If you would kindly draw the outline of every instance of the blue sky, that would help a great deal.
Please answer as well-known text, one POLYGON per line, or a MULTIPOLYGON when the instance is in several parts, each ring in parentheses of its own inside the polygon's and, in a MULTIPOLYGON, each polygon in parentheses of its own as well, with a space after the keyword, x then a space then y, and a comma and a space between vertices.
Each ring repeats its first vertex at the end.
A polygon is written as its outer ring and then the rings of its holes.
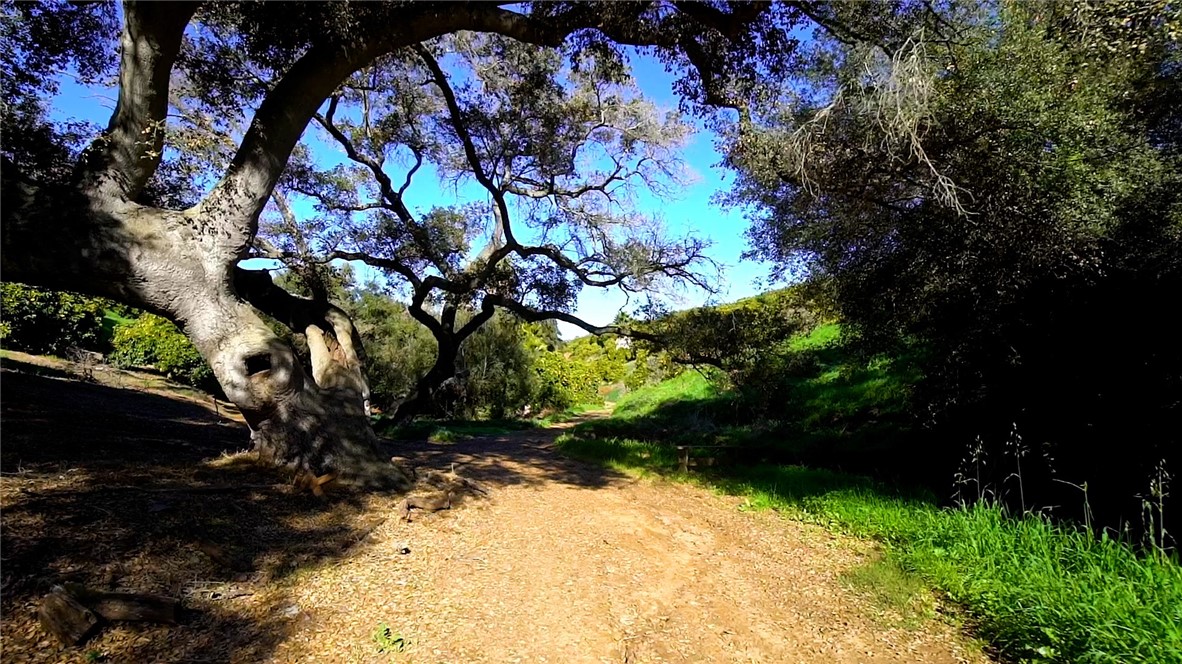
MULTIPOLYGON (((698 123, 698 128, 683 152, 683 158, 693 174, 693 183, 672 200, 660 200, 644 195, 637 197, 641 212, 660 215, 675 234, 692 233, 713 242, 708 254, 722 266, 719 293, 712 299, 721 302, 733 301, 762 291, 770 267, 762 262, 741 260, 741 254, 749 247, 745 235, 747 224, 741 210, 724 208, 711 200, 716 194, 727 189, 733 178, 731 173, 719 164, 721 157, 715 148, 716 135, 698 123)), ((680 101, 673 92, 674 79, 654 57, 633 54, 631 58, 634 74, 645 94, 663 108, 675 109, 680 101)), ((625 304, 625 296, 618 291, 586 289, 580 298, 578 312, 584 319, 596 324, 609 323, 625 304)), ((697 289, 681 291, 677 300, 669 303, 676 309, 698 306, 706 302, 710 294, 697 289)))
MULTIPOLYGON (((659 199, 642 191, 636 195, 637 213, 660 216, 674 235, 691 233, 712 243, 708 254, 722 266, 716 296, 695 288, 678 289, 662 300, 674 310, 708 303, 731 301, 766 290, 767 264, 740 259, 747 246, 745 235, 746 223, 741 210, 725 209, 711 201, 718 192, 726 190, 732 179, 731 174, 718 164, 721 158, 715 148, 716 135, 699 125, 683 151, 683 158, 692 175, 692 184, 671 198, 659 199)), ((68 77, 62 77, 59 96, 54 101, 51 113, 56 120, 87 120, 104 127, 114 104, 114 91, 81 86, 68 77)), ((581 293, 574 313, 592 324, 608 324, 622 311, 631 311, 644 302, 615 289, 585 288, 581 293)), ((630 57, 634 72, 642 91, 662 109, 676 109, 679 100, 671 90, 674 79, 654 57, 632 53, 630 57)), ((456 195, 472 200, 462 188, 458 192, 428 177, 418 177, 408 198, 412 208, 424 209, 455 202, 456 195)), ((560 322, 560 330, 565 339, 583 334, 580 328, 560 322)), ((317 154, 317 161, 333 163, 341 160, 341 155, 317 154)), ((367 280, 373 272, 361 266, 357 272, 362 281, 367 280)), ((326 142, 315 152, 333 150, 326 142)))

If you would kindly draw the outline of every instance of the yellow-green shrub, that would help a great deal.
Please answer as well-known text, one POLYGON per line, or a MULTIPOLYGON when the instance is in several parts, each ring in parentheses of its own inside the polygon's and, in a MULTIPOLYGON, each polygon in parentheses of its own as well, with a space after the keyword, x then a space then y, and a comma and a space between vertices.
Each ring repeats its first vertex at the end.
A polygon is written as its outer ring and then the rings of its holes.
POLYGON ((72 347, 96 349, 100 340, 103 315, 103 300, 66 292, 38 289, 14 283, 2 283, 0 287, 0 341, 7 348, 30 352, 63 355, 72 347))
POLYGON ((150 314, 145 314, 134 320, 121 324, 116 328, 110 360, 118 366, 150 365, 171 379, 198 387, 211 387, 215 383, 211 369, 187 337, 171 322, 161 317, 150 314))

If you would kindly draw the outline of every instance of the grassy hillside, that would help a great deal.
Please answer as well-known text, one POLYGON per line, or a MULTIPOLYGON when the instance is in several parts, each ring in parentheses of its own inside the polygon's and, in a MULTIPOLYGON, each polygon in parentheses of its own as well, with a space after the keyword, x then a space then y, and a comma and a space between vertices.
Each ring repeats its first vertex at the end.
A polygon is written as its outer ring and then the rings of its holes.
POLYGON ((618 433, 637 439, 701 445, 736 445, 757 448, 760 456, 778 461, 893 477, 909 474, 912 481, 923 469, 904 460, 900 448, 924 446, 921 434, 912 426, 911 391, 919 377, 911 357, 858 357, 842 345, 841 326, 827 322, 788 340, 768 355, 778 365, 768 371, 771 375, 747 387, 731 387, 726 375, 715 369, 688 370, 672 379, 627 393, 618 400, 612 419, 588 424, 598 434, 618 433))
POLYGON ((742 421, 742 396, 721 390, 696 371, 629 394, 620 401, 611 420, 584 424, 558 442, 564 452, 632 472, 652 473, 708 485, 717 490, 746 497, 749 507, 779 510, 787 516, 882 541, 891 564, 937 589, 968 611, 979 632, 1009 658, 1025 662, 1182 662, 1182 570, 1176 557, 1139 556, 1125 543, 1029 514, 1015 519, 996 506, 941 508, 932 495, 904 490, 865 477, 795 465, 737 465, 685 476, 678 473, 675 443, 734 443, 802 456, 840 453, 873 455, 907 433, 905 413, 909 387, 914 379, 906 360, 859 359, 844 353, 836 343, 841 334, 837 326, 823 326, 791 343, 816 358, 816 370, 790 378, 797 403, 784 405, 779 423, 758 425, 742 421))

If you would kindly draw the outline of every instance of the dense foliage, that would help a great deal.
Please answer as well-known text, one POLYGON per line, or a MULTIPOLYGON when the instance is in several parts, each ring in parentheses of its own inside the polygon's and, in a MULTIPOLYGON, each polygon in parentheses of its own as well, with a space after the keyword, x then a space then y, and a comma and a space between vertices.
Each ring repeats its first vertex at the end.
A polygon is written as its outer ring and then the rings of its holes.
POLYGON ((684 365, 709 366, 719 370, 715 377, 725 379, 725 387, 736 389, 743 394, 743 417, 782 419, 784 410, 791 404, 790 383, 798 377, 815 373, 818 365, 812 354, 791 346, 792 337, 809 332, 826 318, 824 286, 817 284, 805 284, 744 299, 730 304, 702 307, 654 317, 637 327, 651 337, 640 340, 639 347, 661 354, 667 361, 684 365))
MULTIPOLYGON (((489 417, 496 419, 528 413, 536 414, 601 402, 600 387, 620 382, 628 371, 626 351, 615 346, 615 338, 598 343, 599 337, 584 337, 565 344, 559 339, 553 323, 525 323, 511 314, 500 312, 489 319, 460 345, 455 359, 455 375, 443 382, 423 415, 448 418, 489 417)), ((377 290, 364 289, 344 305, 352 314, 365 345, 372 402, 383 412, 392 412, 436 362, 437 342, 431 333, 408 312, 406 305, 377 290)), ((469 312, 457 313, 459 324, 471 319, 469 312)))
MULTIPOLYGON (((474 416, 478 414, 496 419, 521 414, 530 404, 535 409, 549 405, 538 391, 535 364, 540 358, 527 347, 528 334, 521 322, 510 315, 501 314, 493 317, 461 345, 457 363, 460 368, 453 389, 445 392, 444 401, 453 401, 452 415, 474 416)), ((437 400, 437 407, 448 405, 437 400)))
MULTIPOLYGON (((474 364, 459 356, 486 342, 471 336, 498 315, 510 312, 525 321, 564 319, 589 330, 595 328, 572 315, 576 298, 583 287, 617 287, 637 293, 671 280, 705 284, 703 241, 668 236, 659 217, 636 211, 633 198, 641 191, 662 197, 683 184, 678 151, 690 128, 678 113, 660 111, 640 90, 625 59, 612 49, 542 49, 493 35, 465 32, 381 60, 349 80, 314 120, 324 137, 345 153, 347 161, 327 167, 314 149, 298 152, 274 196, 274 210, 264 215, 255 254, 283 261, 309 285, 310 296, 321 297, 331 288, 317 285, 323 264, 333 257, 363 262, 383 273, 386 283, 402 292, 408 314, 434 338, 434 362, 417 375, 393 416, 402 420, 446 402, 460 403, 475 396, 471 367, 495 367, 484 359, 474 364), (456 184, 472 184, 475 191, 457 185, 454 199, 421 211, 409 206, 428 170, 456 184)), ((508 402, 526 401, 524 383, 500 385, 508 402)), ((552 381, 554 400, 567 401, 581 388, 552 381)))
POLYGON ((114 349, 107 358, 116 366, 150 366, 171 379, 198 387, 212 389, 216 386, 211 369, 187 337, 170 321, 152 314, 144 313, 138 317, 117 326, 112 343, 114 349))
POLYGON ((953 471, 932 475, 928 466, 916 463, 915 454, 926 449, 939 438, 922 427, 916 412, 915 389, 921 378, 918 350, 897 354, 866 354, 844 334, 842 324, 825 320, 825 310, 818 300, 804 295, 817 292, 808 285, 766 294, 716 308, 704 308, 668 317, 682 320, 654 322, 668 330, 687 330, 688 321, 726 319, 737 309, 746 321, 775 318, 787 314, 791 323, 772 325, 790 336, 770 335, 756 346, 725 345, 744 335, 726 326, 707 325, 686 335, 661 338, 668 351, 656 351, 667 363, 684 351, 687 340, 708 346, 717 337, 720 348, 731 348, 735 351, 719 365, 689 362, 696 368, 651 386, 641 386, 619 399, 612 420, 587 426, 601 433, 621 432, 653 443, 736 446, 727 453, 734 461, 773 461, 839 469, 925 485, 942 493, 951 491, 953 471), (796 324, 802 320, 813 321, 803 328, 796 324))
POLYGON ((1175 7, 1145 3, 1000 3, 983 7, 949 7, 938 21, 886 24, 879 43, 829 40, 816 68, 818 85, 795 104, 758 112, 736 140, 730 160, 741 174, 731 200, 753 208, 752 238, 759 254, 786 268, 803 265, 829 281, 850 338, 870 354, 922 347, 916 411, 941 434, 941 444, 920 454, 929 475, 948 477, 971 443, 970 464, 985 460, 982 493, 1012 500, 1014 507, 1091 504, 1110 525, 1142 521, 1142 498, 1156 500, 1150 480, 1180 466, 1178 421, 1182 420, 1182 352, 1172 320, 1182 287, 1182 199, 1179 20, 1175 7), (1026 491, 1018 491, 1012 475, 1020 468, 1026 491))
POLYGON ((353 302, 346 305, 362 339, 366 356, 366 374, 370 384, 371 402, 383 411, 390 409, 396 400, 410 391, 419 377, 427 371, 434 360, 435 343, 430 333, 407 313, 405 305, 382 293, 372 290, 362 290, 353 302))
POLYGON ((583 404, 592 404, 597 401, 600 382, 597 377, 593 365, 564 358, 560 353, 552 351, 538 353, 535 367, 537 399, 540 404, 560 410, 583 404))
POLYGON ((98 349, 101 340, 104 306, 103 300, 67 292, 38 289, 14 283, 0 283, 0 341, 5 347, 35 353, 45 353, 63 356, 72 348, 93 349, 98 349))

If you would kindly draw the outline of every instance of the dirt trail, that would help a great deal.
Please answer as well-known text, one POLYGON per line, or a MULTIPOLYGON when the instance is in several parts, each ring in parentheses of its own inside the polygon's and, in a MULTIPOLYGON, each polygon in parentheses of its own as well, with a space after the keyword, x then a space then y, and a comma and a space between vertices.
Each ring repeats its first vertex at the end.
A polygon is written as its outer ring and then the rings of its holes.
POLYGON ((412 524, 390 519, 370 536, 369 543, 352 556, 299 581, 289 600, 299 608, 300 625, 277 649, 272 661, 390 661, 390 655, 375 656, 374 630, 383 624, 410 644, 393 661, 442 662, 987 662, 951 626, 931 620, 920 629, 889 628, 872 618, 873 610, 841 586, 839 573, 866 560, 867 545, 765 513, 741 512, 740 501, 686 485, 638 480, 559 457, 551 445, 560 428, 443 445, 417 444, 401 452, 422 467, 450 469, 493 488, 489 499, 471 500, 456 510, 418 516, 412 524))
POLYGON ((875 606, 844 588, 840 575, 876 555, 871 545, 765 513, 743 512, 739 501, 686 485, 637 479, 557 455, 552 444, 561 427, 444 444, 391 442, 389 450, 424 470, 454 471, 489 490, 446 511, 415 514, 411 524, 397 518, 398 496, 335 494, 324 500, 293 489, 234 451, 248 441, 245 427, 227 418, 224 405, 123 372, 99 372, 90 384, 72 378, 74 367, 9 354, 3 365, 3 444, 0 448, 0 649, 4 662, 697 662, 987 662, 952 626, 934 620, 909 629, 877 616, 875 606), (131 623, 108 625, 78 647, 62 648, 42 631, 35 617, 37 604, 52 585, 68 581, 96 587, 182 596, 187 612, 176 627, 131 623), (383 625, 403 643, 380 654, 373 634, 383 625), (251 487, 224 493, 195 488, 223 485, 251 487))

